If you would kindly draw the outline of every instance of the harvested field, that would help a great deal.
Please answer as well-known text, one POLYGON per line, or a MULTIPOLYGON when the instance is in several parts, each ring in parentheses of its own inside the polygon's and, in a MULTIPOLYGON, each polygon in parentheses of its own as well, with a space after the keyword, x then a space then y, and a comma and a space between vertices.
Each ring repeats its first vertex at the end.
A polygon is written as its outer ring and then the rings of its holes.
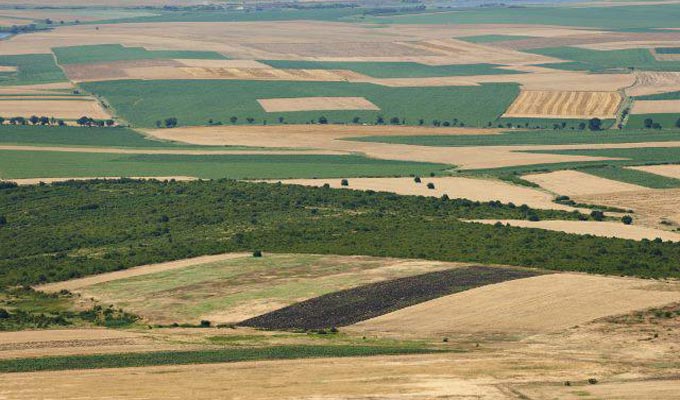
POLYGON ((257 99, 258 102, 266 112, 284 112, 322 110, 379 110, 380 108, 363 97, 305 97, 303 98, 287 98, 265 99, 257 99))
POLYGON ((29 117, 32 115, 42 115, 50 117, 69 119, 77 119, 83 116, 98 119, 107 119, 111 117, 101 106, 96 100, 81 100, 78 98, 67 100, 54 100, 48 97, 40 100, 35 99, 27 100, 5 100, 0 98, 0 108, 3 114, 9 116, 18 116, 29 117))
MULTIPOLYGON (((243 80, 269 80, 292 81, 322 81, 333 82, 350 80, 360 82, 368 81, 370 78, 352 71, 346 70, 302 69, 277 69, 269 67, 263 68, 219 67, 185 67, 173 71, 175 75, 179 76, 182 74, 186 75, 186 79, 220 79, 243 80)), ((137 68, 139 69, 127 69, 128 74, 138 79, 147 79, 154 74, 154 70, 137 68)), ((168 79, 171 72, 167 72, 164 79, 168 79)))
POLYGON ((664 32, 618 32, 594 33, 586 32, 578 34, 566 36, 533 38, 495 42, 490 45, 506 49, 523 50, 537 49, 570 46, 574 46, 592 48, 604 43, 614 46, 624 46, 628 43, 633 42, 647 42, 680 41, 680 32, 666 31, 664 32))
POLYGON ((560 91, 537 91, 523 90, 505 113, 504 117, 527 118, 591 118, 596 117, 604 119, 614 117, 622 99, 619 93, 615 92, 560 91))
POLYGON ((331 45, 327 43, 249 43, 244 46, 272 54, 293 55, 300 57, 329 58, 343 58, 341 59, 361 57, 368 59, 372 59, 384 57, 413 57, 434 56, 439 55, 425 48, 415 48, 403 44, 391 42, 338 42, 331 45))
POLYGON ((634 216, 635 220, 648 226, 662 227, 666 229, 673 227, 677 228, 680 224, 680 189, 666 189, 662 190, 646 189, 647 190, 624 192, 596 194, 578 196, 575 200, 592 204, 600 204, 615 207, 617 207, 635 210, 634 216))
POLYGON ((234 323, 314 297, 367 284, 456 267, 464 264, 356 256, 336 256, 281 254, 268 254, 261 258, 253 258, 243 254, 224 254, 147 266, 80 279, 41 286, 40 289, 52 292, 66 289, 79 293, 86 298, 92 297, 107 304, 115 304, 140 315, 148 322, 169 324, 175 322, 197 322, 204 319, 217 323, 234 323))
POLYGON ((626 89, 626 94, 630 96, 640 96, 657 94, 678 91, 680 91, 680 72, 635 72, 635 82, 630 88, 626 89))
POLYGON ((241 322, 239 325, 278 330, 283 329, 316 329, 346 326, 436 298, 476 287, 534 276, 538 273, 527 270, 473 266, 430 273, 362 286, 352 289, 332 293, 302 302, 241 322))
POLYGON ((633 105, 631 112, 631 114, 656 114, 667 113, 680 114, 680 100, 636 100, 633 105))
POLYGON ((557 194, 570 196, 608 193, 645 190, 644 187, 627 183, 616 181, 577 171, 569 170, 562 170, 546 173, 534 174, 522 176, 522 179, 535 183, 548 190, 557 194))
POLYGON ((197 59, 176 59, 176 61, 187 67, 212 68, 271 68, 270 66, 255 60, 219 60, 197 59))
POLYGON ((532 228, 563 232, 582 235, 589 235, 634 240, 653 240, 657 238, 667 241, 680 242, 680 233, 668 232, 670 231, 635 225, 626 225, 620 222, 575 221, 559 221, 555 220, 537 221, 536 222, 525 220, 478 220, 473 222, 489 224, 494 224, 498 222, 512 226, 527 228, 532 228))
POLYGON ((513 203, 517 205, 525 204, 532 208, 564 210, 571 211, 575 208, 553 202, 554 196, 546 192, 524 186, 515 185, 497 180, 468 178, 464 177, 423 177, 421 183, 415 183, 413 178, 350 178, 348 186, 342 186, 339 179, 306 179, 284 180, 282 183, 321 187, 326 184, 333 188, 339 188, 355 190, 372 190, 382 192, 391 192, 403 195, 430 196, 440 197, 446 194, 450 198, 464 198, 469 200, 486 202, 491 201, 500 201, 504 203, 513 203), (432 189, 427 188, 427 183, 433 183, 436 187, 432 189))
POLYGON ((23 95, 27 94, 36 95, 42 95, 47 94, 51 95, 61 93, 65 94, 73 90, 74 86, 71 82, 59 82, 57 83, 53 83, 30 85, 4 86, 0 86, 0 95, 23 95))
POLYGON ((680 165, 676 164, 672 164, 670 165, 659 165, 641 166, 627 167, 630 169, 646 172, 667 177, 671 178, 680 179, 680 165))
POLYGON ((152 70, 162 67, 178 67, 183 64, 175 60, 157 59, 149 60, 132 60, 116 61, 88 64, 70 64, 62 66, 64 71, 70 80, 78 82, 124 79, 132 78, 127 71, 131 69, 148 69, 147 78, 153 79, 152 70))
POLYGON ((351 327, 352 331, 364 333, 392 333, 430 336, 458 332, 490 334, 494 332, 512 333, 529 332, 550 332, 559 331, 603 317, 666 304, 680 300, 679 284, 661 284, 640 279, 603 277, 570 273, 561 273, 514 280, 493 285, 489 285, 442 297, 361 322, 351 327))
POLYGON ((519 385, 514 388, 528 398, 549 398, 555 400, 581 400, 589 397, 601 399, 632 400, 644 399, 657 400, 675 399, 680 391, 680 381, 671 379, 667 380, 652 379, 627 382, 617 381, 594 385, 589 385, 583 384, 576 386, 567 387, 562 384, 524 385, 519 385))

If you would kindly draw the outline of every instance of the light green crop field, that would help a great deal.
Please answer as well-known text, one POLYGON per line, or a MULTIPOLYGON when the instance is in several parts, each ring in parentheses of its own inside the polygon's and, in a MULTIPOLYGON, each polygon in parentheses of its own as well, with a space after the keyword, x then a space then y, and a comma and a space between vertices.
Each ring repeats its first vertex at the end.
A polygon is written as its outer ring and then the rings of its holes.
POLYGON ((102 283, 81 289, 84 293, 108 304, 114 304, 138 315, 153 323, 197 323, 202 319, 233 323, 309 298, 373 282, 398 278, 436 270, 438 265, 406 264, 397 268, 388 267, 399 263, 392 259, 294 254, 268 254, 267 257, 257 258, 249 257, 200 265, 102 283))
POLYGON ((86 127, 66 126, 60 127, 4 125, 0 127, 0 143, 7 145, 33 145, 37 146, 46 145, 88 146, 93 147, 149 148, 197 148, 202 147, 150 139, 134 130, 122 127, 101 128, 95 127, 86 127))
POLYGON ((309 61, 269 60, 265 60, 264 63, 276 68, 289 69, 338 69, 349 70, 376 78, 406 78, 429 77, 457 76, 511 74, 519 74, 523 72, 497 68, 497 64, 478 64, 433 66, 412 62, 331 62, 309 61))
POLYGON ((18 70, 9 72, 0 72, 0 85, 27 85, 48 83, 63 82, 68 81, 60 68, 56 65, 52 56, 48 54, 29 54, 27 55, 4 55, 0 56, 0 66, 14 66, 18 70))
POLYGON ((117 177, 148 176, 174 176, 178 175, 205 178, 263 179, 268 178, 318 178, 369 176, 398 176, 423 175, 444 170, 447 165, 371 159, 359 156, 293 155, 191 155, 145 154, 138 155, 103 153, 76 153, 49 151, 18 151, 6 150, 0 152, 0 177, 6 179, 32 178, 113 176, 117 177))
POLYGON ((638 96, 634 97, 634 99, 639 100, 680 100, 680 91, 673 91, 675 92, 670 92, 654 94, 650 95, 638 96))
POLYGON ((149 59, 226 59, 228 58, 216 52, 204 51, 147 50, 142 47, 125 47, 119 44, 106 44, 102 45, 96 45, 61 47, 53 48, 53 52, 57 58, 59 64, 63 65, 74 64, 82 64, 99 63, 117 61, 142 60, 149 59))
POLYGON ((622 158, 618 160, 612 160, 581 162, 573 162, 535 165, 479 170, 469 171, 473 174, 504 176, 513 175, 522 175, 533 172, 543 172, 567 169, 578 169, 594 175, 651 188, 675 188, 680 187, 680 180, 634 170, 629 170, 621 167, 639 165, 672 164, 680 163, 680 147, 653 147, 651 148, 594 149, 538 151, 526 151, 532 153, 574 155, 601 157, 622 158))
POLYGON ((275 124, 281 116, 288 123, 309 123, 325 116, 329 123, 351 123, 355 117, 360 119, 359 123, 376 123, 378 117, 382 116, 386 123, 394 117, 404 120, 406 125, 417 125, 421 117, 428 126, 433 120, 450 121, 454 118, 468 126, 485 126, 499 117, 512 102, 519 92, 518 84, 488 84, 466 87, 420 87, 394 88, 364 83, 330 82, 175 80, 141 81, 137 80, 82 83, 82 87, 88 91, 104 97, 120 117, 139 127, 154 127, 157 121, 161 121, 168 117, 177 117, 180 125, 206 125, 210 119, 228 123, 231 116, 237 116, 239 124, 246 124, 249 117, 253 119, 255 124, 275 124), (308 97, 365 97, 381 110, 331 111, 264 112, 257 99, 308 97))
POLYGON ((573 47, 557 47, 555 48, 550 48, 527 50, 527 52, 553 57, 565 60, 571 60, 571 62, 548 64, 543 65, 552 68, 567 70, 583 70, 593 72, 602 72, 610 70, 632 69, 654 71, 680 71, 680 62, 664 61, 657 61, 648 49, 633 49, 604 51, 585 49, 573 47))
POLYGON ((676 129, 680 128, 680 112, 678 113, 669 113, 647 114, 642 114, 630 115, 625 128, 636 129, 640 129, 645 128, 645 120, 650 119, 655 123, 659 123, 661 125, 661 129, 676 129))
POLYGON ((480 44, 497 42, 506 41, 516 40, 529 39, 534 38, 530 36, 510 35, 489 34, 487 35, 481 35, 464 37, 458 38, 458 39, 473 43, 480 43, 480 44))
POLYGON ((543 6, 493 7, 464 9, 453 11, 441 12, 417 13, 379 17, 355 17, 355 20, 378 23, 413 24, 533 24, 575 26, 611 29, 623 29, 670 28, 680 27, 680 21, 677 17, 680 13, 680 5, 674 4, 657 4, 653 5, 643 5, 608 7, 557 7, 543 6))
POLYGON ((667 131, 633 130, 607 130, 603 131, 575 130, 540 130, 510 131, 495 135, 443 135, 421 136, 372 136, 351 138, 345 139, 354 141, 387 143, 426 146, 449 146, 453 147, 468 146, 495 146, 518 145, 554 145, 577 144, 616 143, 634 143, 651 142, 680 141, 680 130, 667 131))

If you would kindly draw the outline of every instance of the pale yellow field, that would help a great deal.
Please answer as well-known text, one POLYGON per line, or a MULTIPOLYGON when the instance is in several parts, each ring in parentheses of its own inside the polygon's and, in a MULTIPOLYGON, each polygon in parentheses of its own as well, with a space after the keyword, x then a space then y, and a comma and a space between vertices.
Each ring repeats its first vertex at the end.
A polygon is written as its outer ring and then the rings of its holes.
POLYGON ((46 98, 41 100, 36 99, 24 100, 8 100, 0 99, 0 105, 3 115, 29 117, 33 115, 69 119, 76 119, 85 116, 96 119, 107 119, 111 117, 101 106, 96 100, 53 100, 46 98))
POLYGON ((608 179, 577 171, 569 170, 563 170, 553 172, 525 175, 521 177, 528 181, 535 183, 548 190, 557 194, 570 196, 575 195, 590 195, 595 194, 646 190, 646 188, 641 186, 608 179))
POLYGON ((469 178, 461 177, 422 177, 422 183, 415 183, 413 178, 352 178, 348 180, 349 186, 342 186, 339 179, 294 179, 281 181, 287 184, 295 184, 320 187, 326 184, 333 188, 344 188, 354 190, 369 190, 389 192, 405 195, 429 196, 440 197, 445 194, 451 198, 463 198, 475 201, 500 201, 504 203, 513 203, 519 206, 525 204, 532 208, 562 210, 571 211, 575 208, 553 202, 554 195, 535 189, 495 180, 469 178), (434 183, 436 189, 427 189, 427 183, 434 183))
POLYGON ((680 113, 680 100, 638 100, 633 103, 633 107, 630 114, 643 114, 666 113, 680 113))
POLYGON ((626 167, 631 169, 650 173, 667 177, 671 178, 680 179, 680 164, 671 164, 667 165, 660 165, 640 166, 626 167))
POLYGON ((667 92, 680 91, 680 72, 635 72, 635 82, 631 87, 626 89, 626 94, 630 96, 639 96, 663 93, 667 92))
POLYGON ((537 91, 523 90, 504 114, 505 117, 530 118, 591 118, 596 117, 605 119, 614 117, 622 99, 619 93, 615 92, 571 91, 537 91))
POLYGON ((648 226, 658 227, 666 229, 672 228, 673 229, 680 227, 680 189, 647 189, 645 190, 587 195, 577 196, 574 200, 591 204, 596 204, 607 205, 627 209, 631 209, 635 211, 634 218, 648 226))
POLYGON ((261 107, 267 112, 285 112, 300 111, 323 110, 379 110, 379 107, 362 97, 305 97, 301 98, 284 98, 262 99, 257 100, 261 107))
POLYGON ((353 325, 351 331, 362 333, 394 333, 433 337, 459 332, 491 334, 495 332, 511 333, 530 332, 548 332, 559 331, 603 317, 680 301, 680 285, 676 283, 661 284, 640 279, 607 277, 570 273, 563 273, 514 280, 469 290, 415 305, 353 325))
POLYGON ((680 233, 676 233, 654 228, 635 225, 626 225, 620 222, 577 221, 570 221, 548 220, 535 222, 526 220, 494 220, 478 220, 473 222, 489 224, 494 224, 498 222, 518 227, 542 229, 582 235, 588 235, 635 240, 643 240, 641 239, 653 240, 657 238, 667 241, 680 242, 680 233))

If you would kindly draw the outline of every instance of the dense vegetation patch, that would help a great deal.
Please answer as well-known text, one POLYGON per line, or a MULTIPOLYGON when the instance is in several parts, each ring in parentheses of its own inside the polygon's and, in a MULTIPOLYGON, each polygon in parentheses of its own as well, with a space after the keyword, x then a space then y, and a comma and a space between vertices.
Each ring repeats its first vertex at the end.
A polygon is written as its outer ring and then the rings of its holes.
POLYGON ((121 180, 116 182, 76 182, 39 186, 10 187, 0 190, 0 212, 3 222, 0 228, 0 285, 27 284, 63 280, 145 264, 234 251, 253 251, 385 256, 502 264, 619 275, 680 277, 680 244, 590 237, 554 232, 462 222, 458 219, 584 219, 582 214, 532 209, 522 206, 390 194, 273 184, 225 181, 167 182, 121 180))
POLYGON ((519 92, 518 85, 513 83, 483 84, 479 86, 455 87, 414 87, 396 88, 364 83, 335 82, 258 81, 221 80, 122 80, 114 81, 81 83, 89 92, 104 96, 121 117, 138 127, 155 127, 168 117, 175 117, 180 125, 204 125, 210 122, 229 124, 326 123, 362 123, 375 124, 438 125, 456 120, 458 125, 475 126, 486 126, 497 119, 513 101, 519 92), (256 100, 261 99, 297 97, 364 97, 381 110, 266 112, 256 100))
POLYGON ((80 64, 101 63, 115 61, 123 61, 153 59, 228 59, 223 55, 216 52, 204 51, 164 50, 148 50, 142 47, 126 47, 119 44, 103 44, 101 45, 93 45, 62 47, 53 48, 53 52, 57 58, 59 64, 63 65, 72 64, 80 64))
POLYGON ((445 270, 371 284, 335 292, 294 304, 290 306, 243 321, 239 325, 278 330, 285 329, 319 329, 346 326, 416 304, 473 288, 515 279, 525 278, 537 275, 537 272, 517 269, 475 266, 445 270))
POLYGON ((414 354, 422 354, 439 352, 444 351, 422 347, 401 347, 346 345, 289 345, 278 346, 247 348, 232 348, 213 350, 183 351, 167 351, 140 353, 130 353, 86 355, 52 356, 47 357, 0 360, 0 373, 71 370, 84 369, 118 368, 149 366, 224 363, 264 360, 277 360, 334 357, 359 357, 385 355, 414 354))
POLYGON ((0 56, 0 66, 11 66, 16 67, 16 71, 0 72, 0 85, 25 85, 63 82, 68 81, 62 70, 56 65, 53 57, 49 54, 29 54, 27 55, 4 55, 0 56))
POLYGON ((443 65, 434 66, 412 62, 334 62, 312 61, 282 60, 268 60, 263 62, 275 68, 288 69, 326 69, 349 70, 376 78, 409 78, 455 76, 506 74, 518 74, 523 72, 506 69, 501 69, 495 64, 477 64, 443 65))

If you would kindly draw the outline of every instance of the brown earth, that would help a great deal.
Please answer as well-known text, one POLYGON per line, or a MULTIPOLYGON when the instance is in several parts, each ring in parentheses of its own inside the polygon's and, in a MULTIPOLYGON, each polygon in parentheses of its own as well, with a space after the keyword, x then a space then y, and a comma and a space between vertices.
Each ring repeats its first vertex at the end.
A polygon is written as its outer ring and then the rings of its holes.
POLYGON ((604 178, 582 172, 570 170, 562 170, 553 172, 525 175, 521 178, 534 183, 536 183, 543 188, 560 195, 574 196, 575 195, 589 195, 596 194, 646 190, 647 188, 640 186, 604 178))
POLYGON ((680 300, 680 285, 676 283, 660 284, 639 279, 606 277, 572 273, 546 275, 510 281, 481 287, 443 297, 409 307, 353 325, 349 330, 363 334, 389 334, 402 335, 408 334, 427 337, 441 337, 458 332, 490 334, 497 333, 542 333, 559 331, 603 317, 666 304, 680 300))
POLYGON ((77 119, 83 116, 98 119, 107 119, 111 117, 101 106, 95 99, 85 100, 75 99, 65 100, 53 99, 49 97, 41 99, 16 100, 0 98, 0 108, 5 116, 22 116, 27 118, 34 115, 68 119, 77 119))
POLYGON ((259 99, 257 100, 261 107, 267 112, 286 112, 299 111, 322 110, 379 110, 379 107, 362 97, 303 97, 299 98, 287 98, 259 99))
POLYGON ((439 197, 445 194, 451 198, 463 198, 475 201, 500 201, 504 203, 513 203, 517 205, 525 204, 532 208, 572 211, 574 208, 553 202, 554 195, 536 189, 495 180, 460 177, 422 177, 422 183, 415 183, 413 178, 349 178, 349 186, 342 186, 339 179, 294 179, 281 181, 285 183, 319 187, 327 184, 334 188, 342 188, 354 190, 370 190, 395 193, 403 195, 430 196, 439 197), (434 183, 435 189, 426 188, 428 183, 434 183))
POLYGON ((473 222, 489 224, 494 224, 498 222, 512 226, 527 228, 543 229, 548 230, 583 235, 590 235, 635 240, 643 240, 641 239, 653 240, 657 238, 667 241, 680 242, 680 233, 675 233, 664 230, 649 227, 634 225, 626 225, 620 222, 575 221, 570 221, 548 220, 535 222, 526 220, 478 220, 473 222))
POLYGON ((520 94, 505 112, 504 117, 529 118, 591 118, 596 117, 605 119, 614 118, 622 99, 620 94, 616 92, 572 91, 536 91, 524 90, 520 94))
POLYGON ((666 113, 680 113, 680 100, 637 100, 633 103, 633 107, 630 114, 643 114, 666 113))

